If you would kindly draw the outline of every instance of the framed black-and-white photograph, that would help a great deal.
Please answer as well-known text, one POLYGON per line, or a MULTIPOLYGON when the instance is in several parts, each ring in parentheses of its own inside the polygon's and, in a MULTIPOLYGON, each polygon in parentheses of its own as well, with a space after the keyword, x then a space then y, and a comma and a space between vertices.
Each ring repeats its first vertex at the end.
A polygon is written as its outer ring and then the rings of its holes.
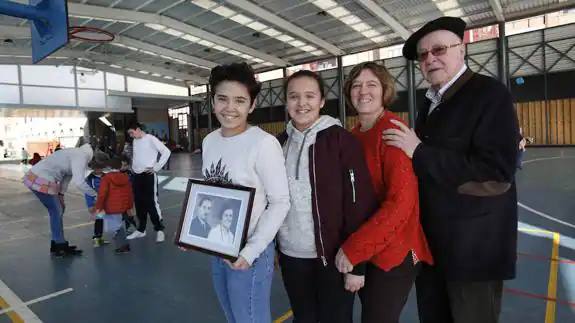
POLYGON ((178 231, 176 235, 176 244, 184 248, 195 249, 210 254, 216 255, 234 261, 239 255, 240 250, 245 244, 255 192, 255 188, 226 184, 216 184, 198 180, 190 179, 188 183, 178 231))

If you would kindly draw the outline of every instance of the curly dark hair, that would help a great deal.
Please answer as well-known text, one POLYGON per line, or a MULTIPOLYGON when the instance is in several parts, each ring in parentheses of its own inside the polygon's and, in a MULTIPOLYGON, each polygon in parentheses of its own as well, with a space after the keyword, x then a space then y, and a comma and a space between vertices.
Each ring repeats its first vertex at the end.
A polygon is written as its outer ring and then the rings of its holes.
POLYGON ((250 96, 250 106, 254 102, 261 89, 261 84, 256 80, 254 70, 246 63, 234 63, 230 64, 217 66, 212 69, 209 80, 210 89, 212 100, 214 97, 216 88, 222 81, 236 81, 246 86, 250 96))
POLYGON ((284 84, 284 93, 287 98, 287 89, 290 82, 296 78, 307 77, 314 79, 317 83, 321 97, 323 100, 325 97, 325 88, 323 80, 319 74, 315 72, 308 70, 301 70, 294 73, 288 77, 284 84))

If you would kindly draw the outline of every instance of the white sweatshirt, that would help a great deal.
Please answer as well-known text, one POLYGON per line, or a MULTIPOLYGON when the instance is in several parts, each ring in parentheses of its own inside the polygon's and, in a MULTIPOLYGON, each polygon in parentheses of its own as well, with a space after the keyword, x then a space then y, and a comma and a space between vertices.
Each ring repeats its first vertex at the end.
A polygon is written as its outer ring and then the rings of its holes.
POLYGON ((283 153, 280 145, 276 138, 257 127, 252 126, 242 133, 231 137, 223 137, 219 129, 207 135, 202 144, 202 157, 203 161, 202 170, 205 179, 212 182, 227 183, 251 187, 256 189, 249 226, 247 242, 244 248, 240 251, 240 255, 251 265, 273 240, 290 207, 288 186, 285 169, 283 153))
POLYGON ((159 172, 169 159, 171 153, 169 149, 153 135, 145 134, 142 138, 133 140, 133 149, 132 170, 137 174, 143 173, 147 168, 152 167, 155 172, 159 172), (159 160, 157 159, 158 153, 161 155, 159 160))
POLYGON ((70 182, 84 193, 90 196, 96 196, 97 194, 85 181, 87 166, 93 156, 93 150, 89 144, 85 144, 78 148, 62 149, 55 152, 39 162, 29 170, 39 177, 47 180, 51 182, 55 182, 60 183, 60 193, 66 192, 70 182))

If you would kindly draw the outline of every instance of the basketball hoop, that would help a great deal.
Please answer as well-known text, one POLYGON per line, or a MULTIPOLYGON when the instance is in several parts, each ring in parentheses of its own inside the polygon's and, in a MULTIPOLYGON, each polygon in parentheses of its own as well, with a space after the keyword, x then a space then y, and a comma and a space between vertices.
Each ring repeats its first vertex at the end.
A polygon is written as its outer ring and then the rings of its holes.
POLYGON ((110 42, 114 40, 115 36, 111 33, 102 29, 97 28, 93 27, 79 26, 73 26, 68 28, 69 39, 76 39, 84 41, 95 42, 99 43, 110 42))

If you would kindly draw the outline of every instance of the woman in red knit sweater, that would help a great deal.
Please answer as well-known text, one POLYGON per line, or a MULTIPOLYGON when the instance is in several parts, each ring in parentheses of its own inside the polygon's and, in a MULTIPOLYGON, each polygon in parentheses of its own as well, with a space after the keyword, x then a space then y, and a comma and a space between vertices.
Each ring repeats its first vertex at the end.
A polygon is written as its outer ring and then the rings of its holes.
POLYGON ((417 180, 413 171, 411 161, 400 149, 385 145, 382 139, 382 131, 389 128, 397 128, 390 120, 399 120, 395 115, 386 109, 396 95, 393 79, 385 67, 372 62, 357 64, 352 70, 345 84, 346 101, 354 107, 359 117, 359 125, 352 130, 353 135, 362 143, 372 182, 380 202, 379 208, 368 221, 349 237, 338 252, 335 263, 341 273, 348 273, 357 264, 368 262, 365 275, 365 286, 360 292, 362 303, 362 322, 394 323, 399 322, 399 318, 419 269, 418 262, 432 263, 432 257, 420 223, 417 180))

